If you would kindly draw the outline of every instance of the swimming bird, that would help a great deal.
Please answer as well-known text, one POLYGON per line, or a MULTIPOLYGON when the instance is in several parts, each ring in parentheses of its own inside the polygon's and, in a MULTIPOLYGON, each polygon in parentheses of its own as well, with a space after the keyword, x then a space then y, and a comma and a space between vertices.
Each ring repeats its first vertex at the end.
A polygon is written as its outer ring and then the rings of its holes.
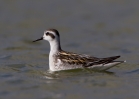
POLYGON ((67 70, 81 68, 85 68, 99 71, 103 71, 111 68, 121 63, 122 63, 126 61, 115 61, 116 59, 120 57, 121 56, 115 56, 103 58, 99 58, 91 56, 84 54, 78 54, 71 52, 69 52, 62 50, 60 43, 60 36, 59 32, 55 29, 49 29, 45 31, 44 30, 44 34, 43 37, 42 37, 38 39, 33 41, 34 42, 42 40, 47 40, 50 44, 49 62, 49 67, 50 71, 56 71, 67 70))

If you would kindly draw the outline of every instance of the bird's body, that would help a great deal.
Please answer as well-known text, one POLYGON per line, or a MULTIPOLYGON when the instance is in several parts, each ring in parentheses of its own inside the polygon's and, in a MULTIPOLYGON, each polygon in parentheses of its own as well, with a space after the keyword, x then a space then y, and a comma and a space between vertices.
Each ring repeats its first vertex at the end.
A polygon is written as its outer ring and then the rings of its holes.
POLYGON ((49 69, 52 71, 68 70, 72 69, 83 68, 91 68, 91 69, 100 71, 102 70, 106 70, 114 66, 124 62, 125 61, 113 61, 116 59, 120 57, 121 56, 116 56, 104 58, 98 58, 83 54, 78 54, 70 52, 64 51, 61 49, 60 42, 60 36, 57 30, 53 29, 49 29, 45 31, 44 32, 44 33, 43 37, 34 41, 35 42, 41 40, 45 40, 49 41, 50 45, 49 62, 49 69))

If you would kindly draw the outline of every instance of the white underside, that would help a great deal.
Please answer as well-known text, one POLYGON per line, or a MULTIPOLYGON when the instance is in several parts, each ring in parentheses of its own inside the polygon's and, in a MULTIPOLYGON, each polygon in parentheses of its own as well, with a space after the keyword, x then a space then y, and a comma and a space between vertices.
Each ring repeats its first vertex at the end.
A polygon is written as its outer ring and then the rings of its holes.
MULTIPOLYGON (((77 65, 75 64, 76 65, 68 64, 68 62, 66 63, 64 63, 59 59, 54 58, 56 57, 54 53, 57 53, 53 50, 51 50, 49 56, 49 67, 50 71, 55 71, 68 70, 81 68, 85 68, 85 67, 84 67, 81 65, 77 65)), ((105 64, 93 65, 94 66, 86 67, 87 68, 90 68, 92 70, 98 71, 102 71, 107 70, 119 64, 125 62, 123 61, 113 61, 113 62, 105 64)))
MULTIPOLYGON (((51 71, 55 71, 68 70, 81 68, 86 68, 81 65, 71 65, 67 63, 62 63, 58 58, 58 62, 56 63, 55 63, 51 61, 49 65, 49 68, 51 71)), ((106 64, 94 65, 87 68, 91 68, 89 69, 97 71, 102 71, 107 70, 121 63, 122 63, 124 62, 120 62, 116 61, 111 63, 106 64)))

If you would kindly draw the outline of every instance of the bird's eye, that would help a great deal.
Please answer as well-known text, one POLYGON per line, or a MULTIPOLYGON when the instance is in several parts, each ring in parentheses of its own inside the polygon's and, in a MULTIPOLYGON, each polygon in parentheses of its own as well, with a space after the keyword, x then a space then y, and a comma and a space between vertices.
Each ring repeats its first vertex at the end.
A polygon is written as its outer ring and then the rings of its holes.
POLYGON ((49 36, 54 39, 55 37, 52 33, 48 32, 47 31, 45 35, 48 36, 49 36))
POLYGON ((47 36, 51 33, 47 32, 46 35, 47 36))

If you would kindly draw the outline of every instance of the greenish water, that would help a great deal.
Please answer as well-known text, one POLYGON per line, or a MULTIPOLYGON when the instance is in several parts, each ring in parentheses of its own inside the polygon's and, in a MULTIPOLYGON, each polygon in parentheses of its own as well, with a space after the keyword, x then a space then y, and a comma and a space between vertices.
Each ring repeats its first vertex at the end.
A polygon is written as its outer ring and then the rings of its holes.
POLYGON ((108 99, 138 99, 139 97, 138 93, 139 93, 139 55, 138 56, 139 48, 139 43, 138 45, 139 37, 138 29, 139 23, 139 0, 126 1, 128 0, 102 0, 93 0, 95 1, 87 0, 86 1, 80 0, 57 0, 59 1, 53 0, 2 0, 0 3, 0 80, 0 99, 69 99, 104 99, 104 97, 108 99), (60 33, 61 37, 61 44, 63 49, 68 51, 92 55, 98 57, 107 57, 117 55, 121 55, 121 58, 118 60, 126 60, 127 62, 123 64, 117 66, 105 72, 92 72, 85 70, 75 70, 58 72, 52 73, 48 71, 49 67, 48 57, 49 53, 49 42, 43 41, 36 43, 32 43, 32 41, 42 36, 44 30, 49 28, 53 28, 57 29, 60 33))

